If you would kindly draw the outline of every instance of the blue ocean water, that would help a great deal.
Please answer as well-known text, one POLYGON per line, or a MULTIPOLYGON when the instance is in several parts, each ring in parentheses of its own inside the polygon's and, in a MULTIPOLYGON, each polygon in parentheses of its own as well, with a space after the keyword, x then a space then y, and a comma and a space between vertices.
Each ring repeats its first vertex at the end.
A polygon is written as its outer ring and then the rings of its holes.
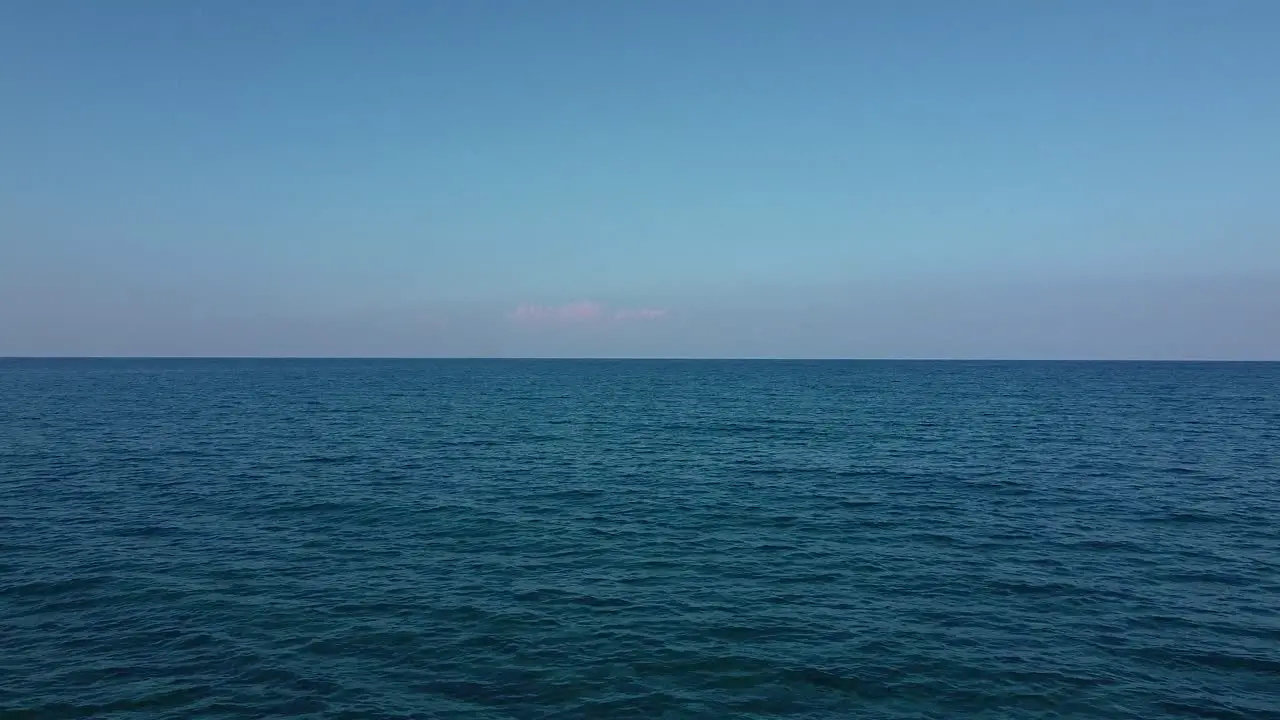
POLYGON ((1280 718, 1280 364, 760 362, 632 361, 0 360, 0 718, 1052 718, 1280 718))

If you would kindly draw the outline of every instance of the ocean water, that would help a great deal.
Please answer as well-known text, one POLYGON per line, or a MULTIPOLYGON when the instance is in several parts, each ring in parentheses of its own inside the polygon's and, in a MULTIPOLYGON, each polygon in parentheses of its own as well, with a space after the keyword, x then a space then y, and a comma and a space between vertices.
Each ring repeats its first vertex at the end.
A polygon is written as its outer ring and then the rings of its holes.
POLYGON ((0 718, 1080 718, 1280 718, 1280 364, 502 361, 0 360, 0 718))

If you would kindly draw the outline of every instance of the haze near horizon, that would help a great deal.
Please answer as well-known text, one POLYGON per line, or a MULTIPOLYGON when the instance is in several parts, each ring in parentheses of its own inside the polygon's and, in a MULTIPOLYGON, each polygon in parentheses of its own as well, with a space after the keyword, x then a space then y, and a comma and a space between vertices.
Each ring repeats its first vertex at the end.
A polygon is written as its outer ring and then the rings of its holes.
POLYGON ((0 11, 0 356, 449 356, 1280 359, 1280 42, 1280 5, 1260 0, 1013 3, 1001 1, 593 2, 211 2, 12 0, 0 11))

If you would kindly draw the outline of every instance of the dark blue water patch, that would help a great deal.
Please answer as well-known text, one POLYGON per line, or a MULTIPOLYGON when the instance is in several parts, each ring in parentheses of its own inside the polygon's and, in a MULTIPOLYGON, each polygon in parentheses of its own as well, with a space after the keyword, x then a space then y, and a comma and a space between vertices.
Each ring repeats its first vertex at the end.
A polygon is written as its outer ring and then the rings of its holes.
POLYGON ((609 718, 698 717, 1043 718, 1280 718, 1280 366, 1267 364, 470 361, 67 361, 0 361, 0 718, 609 718))

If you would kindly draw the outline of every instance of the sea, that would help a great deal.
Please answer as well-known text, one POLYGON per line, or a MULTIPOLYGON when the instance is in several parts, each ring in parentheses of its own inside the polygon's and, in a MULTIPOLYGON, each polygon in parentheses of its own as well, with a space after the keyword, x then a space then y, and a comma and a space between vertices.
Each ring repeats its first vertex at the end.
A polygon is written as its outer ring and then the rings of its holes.
POLYGON ((768 718, 1280 718, 1280 364, 1220 363, 528 360, 0 360, 0 719, 321 718, 381 719, 768 718))

